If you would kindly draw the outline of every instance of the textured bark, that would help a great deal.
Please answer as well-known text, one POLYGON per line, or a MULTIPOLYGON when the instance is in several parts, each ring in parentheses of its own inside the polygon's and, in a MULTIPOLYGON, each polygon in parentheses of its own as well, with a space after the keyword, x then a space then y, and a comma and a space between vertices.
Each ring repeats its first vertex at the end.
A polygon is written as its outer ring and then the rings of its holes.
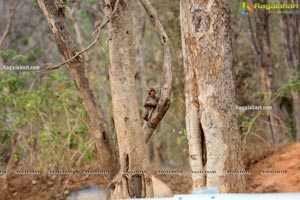
MULTIPOLYGON (((294 18, 299 18, 298 16, 293 16, 294 17, 293 22, 292 21, 292 16, 284 15, 280 15, 280 23, 283 35, 284 46, 287 64, 288 66, 288 73, 290 77, 294 77, 293 70, 295 70, 296 71, 299 66, 299 58, 300 60, 299 54, 297 54, 297 43, 297 41, 299 45, 300 39, 299 31, 297 28, 297 19, 294 18)), ((299 120, 300 112, 300 102, 299 95, 300 94, 293 90, 292 89, 293 111, 293 119, 295 130, 296 141, 299 142, 300 138, 300 118, 299 120)))
POLYGON ((109 15, 113 7, 117 6, 117 10, 108 24, 109 30, 110 67, 109 71, 113 108, 114 121, 118 140, 121 170, 114 178, 110 185, 112 199, 135 198, 153 197, 153 193, 151 175, 143 172, 148 171, 148 161, 146 155, 146 146, 144 140, 135 88, 135 66, 132 23, 130 7, 129 1, 125 0, 120 0, 117 5, 111 1, 100 2, 105 13, 109 15))
MULTIPOLYGON (((273 100, 274 94, 276 90, 275 85, 273 74, 271 58, 271 52, 269 32, 269 27, 268 20, 269 14, 263 10, 257 9, 256 8, 255 13, 256 35, 259 52, 259 61, 261 68, 261 77, 263 85, 265 96, 265 103, 271 103, 272 107, 272 110, 267 111, 269 124, 271 133, 270 133, 273 140, 272 142, 278 145, 283 142, 285 138, 284 134, 283 125, 281 118, 281 112, 278 99, 273 100)), ((253 0, 253 3, 267 3, 267 0, 253 0)))
MULTIPOLYGON (((190 166, 192 171, 203 170, 205 169, 205 163, 203 159, 206 155, 205 146, 202 146, 204 140, 203 133, 201 126, 199 108, 199 103, 198 98, 199 94, 196 75, 196 69, 197 67, 190 58, 190 53, 187 49, 189 44, 185 42, 186 36, 192 27, 187 27, 187 25, 189 18, 187 11, 186 12, 187 5, 181 2, 181 11, 180 9, 181 17, 181 23, 182 43, 184 64, 185 80, 185 93, 186 115, 186 125, 188 141, 190 157, 189 158, 190 166)), ((206 186, 206 175, 199 173, 192 173, 193 185, 193 191, 197 190, 206 186)))
POLYGON ((164 70, 163 77, 163 86, 160 92, 160 99, 157 106, 154 110, 149 120, 143 124, 143 129, 146 143, 148 142, 154 131, 166 113, 169 107, 170 103, 170 99, 172 83, 172 60, 171 45, 167 34, 163 26, 160 21, 157 13, 155 9, 148 0, 140 0, 140 1, 150 18, 151 22, 158 32, 160 39, 161 44, 164 50, 164 54, 163 69, 164 70))
MULTIPOLYGON (((79 95, 82 101, 86 112, 89 119, 89 124, 91 132, 95 140, 95 142, 99 156, 99 164, 102 169, 107 170, 111 170, 113 165, 112 165, 115 160, 115 154, 112 141, 110 132, 104 120, 103 113, 101 108, 96 101, 95 96, 86 73, 85 68, 85 64, 84 60, 82 56, 78 56, 77 58, 72 61, 68 63, 68 68, 71 73, 73 79, 77 89, 79 95)), ((64 14, 58 9, 54 1, 50 0, 36 0, 46 18, 50 26, 53 33, 59 50, 64 59, 67 60, 76 54, 78 50, 74 41, 66 26, 64 14)))
POLYGON ((229 17, 229 0, 223 0, 215 1, 213 0, 203 1, 189 0, 181 0, 181 20, 182 40, 185 74, 186 110, 186 117, 187 131, 189 142, 190 161, 191 169, 196 171, 205 169, 215 171, 215 173, 205 175, 193 174, 193 189, 195 190, 205 186, 217 186, 221 192, 241 192, 245 191, 245 180, 243 175, 235 174, 227 174, 226 170, 245 170, 241 156, 241 145, 239 132, 237 111, 235 108, 235 98, 236 98, 234 81, 231 33, 229 17))

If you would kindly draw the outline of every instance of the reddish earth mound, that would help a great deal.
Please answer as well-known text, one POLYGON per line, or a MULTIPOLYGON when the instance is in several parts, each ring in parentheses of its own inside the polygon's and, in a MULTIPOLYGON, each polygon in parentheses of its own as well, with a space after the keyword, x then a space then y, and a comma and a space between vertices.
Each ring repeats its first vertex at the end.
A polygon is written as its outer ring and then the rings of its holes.
POLYGON ((300 192, 300 144, 291 144, 276 150, 270 155, 264 159, 253 165, 250 169, 251 175, 248 175, 247 184, 247 191, 253 193, 266 193, 270 192, 274 193, 279 192, 300 192))

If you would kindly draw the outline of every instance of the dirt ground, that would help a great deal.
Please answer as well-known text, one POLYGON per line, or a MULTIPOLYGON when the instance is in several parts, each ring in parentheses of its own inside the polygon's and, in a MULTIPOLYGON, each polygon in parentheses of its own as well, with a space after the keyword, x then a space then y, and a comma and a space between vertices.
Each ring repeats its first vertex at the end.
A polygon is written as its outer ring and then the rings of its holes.
MULTIPOLYGON (((105 185, 103 175, 82 175, 77 174, 73 175, 17 175, 10 177, 5 187, 9 189, 0 192, 0 200, 64 200, 69 193, 81 187, 89 185, 94 185, 99 184, 103 189, 105 185)), ((2 183, 3 185, 3 177, 2 179, 2 183)), ((0 186, 0 188, 4 186, 0 186)))
MULTIPOLYGON (((80 188, 91 185, 98 185, 103 188, 105 188, 105 181, 103 175, 82 175, 82 172, 77 174, 71 175, 15 175, 10 177, 6 184, 4 184, 4 175, 0 179, 0 188, 4 188, 0 193, 0 200, 65 200, 69 193, 80 188)), ((167 184, 172 190, 174 194, 178 194, 189 193, 191 188, 191 177, 185 174, 156 174, 155 176, 167 184)))
MULTIPOLYGON (((47 175, 43 176, 37 175, 14 175, 4 184, 5 179, 4 175, 0 175, 0 196, 0 200, 63 200, 71 192, 79 188, 91 185, 97 184, 105 189, 104 179, 104 175, 88 175, 76 174, 74 175, 47 175)), ((300 144, 291 144, 268 152, 267 156, 250 167, 251 174, 247 175, 247 192, 252 193, 281 192, 300 192, 300 144)), ((176 194, 190 193, 192 188, 191 177, 186 174, 158 174, 155 176, 165 182, 173 191, 176 194)))
POLYGON ((247 183, 247 191, 253 193, 283 192, 300 192, 300 144, 290 144, 278 149, 274 149, 272 153, 262 160, 254 164, 250 169, 252 174, 248 176, 247 183))

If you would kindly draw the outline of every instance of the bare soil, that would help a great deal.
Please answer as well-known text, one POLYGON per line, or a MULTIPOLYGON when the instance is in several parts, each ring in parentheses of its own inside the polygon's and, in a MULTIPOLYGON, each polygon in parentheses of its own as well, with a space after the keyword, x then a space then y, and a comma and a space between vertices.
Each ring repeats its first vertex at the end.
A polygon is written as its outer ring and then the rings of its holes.
MULTIPOLYGON (((98 185, 102 188, 106 188, 104 177, 104 175, 82 175, 82 172, 77 174, 69 175, 12 175, 4 184, 4 176, 1 176, 0 181, 0 188, 3 188, 0 191, 0 200, 65 200, 69 193, 83 187, 91 185, 98 185)), ((189 193, 191 186, 191 179, 188 175, 182 174, 156 174, 155 176, 167 184, 172 190, 174 194, 178 194, 189 193)))
MULTIPOLYGON (((71 192, 85 186, 98 184, 100 187, 105 188, 105 181, 103 175, 89 175, 76 174, 72 175, 14 175, 5 181, 5 176, 0 174, 0 200, 63 200, 71 192)), ((267 155, 252 165, 249 170, 251 174, 247 175, 247 192, 252 193, 265 193, 270 192, 274 193, 281 192, 300 192, 300 144, 291 144, 283 147, 266 151, 267 155)), ((190 193, 192 188, 192 181, 190 176, 186 174, 156 174, 155 176, 164 182, 173 190, 174 194, 182 194, 190 193)))
POLYGON ((247 182, 247 191, 253 193, 259 193, 296 192, 300 192, 300 144, 290 144, 281 148, 275 149, 267 157, 263 159, 251 166, 250 170, 252 174, 248 175, 247 182))

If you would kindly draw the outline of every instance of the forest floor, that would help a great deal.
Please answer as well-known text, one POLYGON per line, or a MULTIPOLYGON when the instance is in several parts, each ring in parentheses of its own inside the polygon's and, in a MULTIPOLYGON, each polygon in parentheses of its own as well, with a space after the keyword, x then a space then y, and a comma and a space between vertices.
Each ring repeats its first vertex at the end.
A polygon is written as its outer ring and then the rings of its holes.
MULTIPOLYGON (((252 164, 248 170, 252 173, 247 175, 247 192, 252 193, 281 192, 300 192, 300 144, 290 144, 280 148, 275 148, 268 150, 264 158, 252 164), (268 173, 272 173, 277 172, 274 174, 261 174, 262 170, 268 173)), ((0 200, 54 200, 65 199, 68 194, 73 191, 84 186, 98 184, 104 188, 104 180, 103 176, 87 175, 76 175, 54 175, 48 176, 26 175, 22 176, 16 175, 10 178, 7 185, 9 189, 9 193, 0 190, 0 200)), ((192 188, 190 176, 185 174, 178 175, 164 174, 157 174, 156 177, 160 179, 168 185, 173 190, 174 194, 179 194, 190 193, 192 188)), ((0 176, 0 188, 3 188, 4 176, 0 176)))
MULTIPOLYGON (((11 176, 6 184, 6 188, 9 188, 9 190, 1 191, 1 188, 3 188, 4 182, 4 176, 0 177, 0 200, 65 200, 69 193, 78 189, 84 187, 91 185, 96 185, 98 184, 101 188, 105 188, 105 181, 103 175, 89 175, 76 174, 72 175, 15 175, 11 176)), ((167 184, 175 194, 179 194, 190 193, 192 186, 191 177, 184 174, 155 174, 155 176, 167 184)), ((96 170, 91 168, 86 170, 96 170)))

